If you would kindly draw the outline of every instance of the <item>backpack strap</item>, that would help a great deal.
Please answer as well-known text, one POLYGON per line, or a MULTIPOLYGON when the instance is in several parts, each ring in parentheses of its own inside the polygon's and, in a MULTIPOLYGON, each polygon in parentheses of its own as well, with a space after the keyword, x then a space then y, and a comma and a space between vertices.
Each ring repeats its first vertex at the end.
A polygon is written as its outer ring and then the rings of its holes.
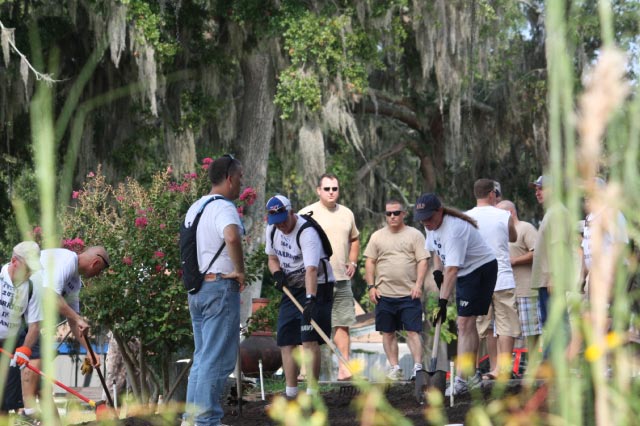
MULTIPOLYGON (((307 220, 300 228, 296 236, 296 243, 301 251, 300 236, 303 231, 308 228, 313 228, 316 233, 321 240, 322 241, 318 232, 311 221, 307 220)), ((325 283, 328 283, 328 274, 327 263, 329 260, 329 256, 326 256, 325 252, 325 256, 321 258, 322 263, 324 272, 325 279, 325 283)), ((324 252, 324 246, 323 249, 324 252)))
MULTIPOLYGON (((205 202, 198 212, 197 214, 198 218, 198 225, 199 223, 199 216, 201 216, 208 204, 212 202, 217 200, 224 199, 224 197, 220 196, 213 196, 205 202)), ((219 256, 226 245, 226 240, 225 242, 224 239, 222 244, 218 250, 205 270, 205 274, 208 269, 212 266, 215 261, 219 256)), ((197 237, 197 228, 196 230, 196 239, 197 237)))

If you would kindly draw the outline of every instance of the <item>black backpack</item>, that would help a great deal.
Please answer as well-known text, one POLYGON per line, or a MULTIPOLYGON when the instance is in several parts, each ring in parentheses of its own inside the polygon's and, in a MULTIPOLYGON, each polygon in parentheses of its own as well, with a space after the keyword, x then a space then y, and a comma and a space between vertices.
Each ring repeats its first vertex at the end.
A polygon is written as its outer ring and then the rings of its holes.
MULTIPOLYGON (((305 219, 306 221, 300 228, 296 236, 296 243, 301 250, 300 237, 302 231, 311 226, 317 233, 321 241, 322 246, 326 256, 322 258, 325 280, 328 280, 328 276, 326 263, 332 255, 333 253, 332 247, 329 239, 322 227, 316 220, 312 218, 313 210, 308 213, 299 215, 305 219)), ((270 237, 271 239, 271 245, 273 248, 273 244, 276 229, 273 225, 270 237)))
MULTIPOLYGON (((205 274, 200 272, 198 260, 196 233, 201 216, 204 210, 209 203, 216 200, 225 198, 214 196, 204 203, 196 215, 192 223, 186 226, 184 219, 181 223, 179 234, 180 255, 182 270, 182 278, 184 286, 189 294, 195 294, 200 290, 205 274)), ((205 270, 205 273, 219 256, 225 246, 225 241, 223 243, 205 270)))

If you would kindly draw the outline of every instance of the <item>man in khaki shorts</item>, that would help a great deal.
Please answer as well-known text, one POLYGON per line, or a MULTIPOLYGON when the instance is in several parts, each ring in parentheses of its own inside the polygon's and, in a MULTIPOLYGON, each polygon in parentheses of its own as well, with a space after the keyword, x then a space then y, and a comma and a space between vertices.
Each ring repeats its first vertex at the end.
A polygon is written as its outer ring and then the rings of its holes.
MULTIPOLYGON (((331 321, 333 329, 333 338, 336 345, 345 359, 349 361, 350 344, 349 327, 355 323, 355 308, 351 280, 356 270, 360 246, 359 234, 352 211, 343 205, 337 203, 340 189, 338 178, 333 174, 327 173, 319 177, 317 190, 319 201, 302 209, 299 214, 313 213, 313 218, 320 224, 330 240, 333 251, 330 261, 336 281, 334 288, 333 307, 331 321)), ((349 370, 339 361, 338 380, 343 381, 352 379, 349 370)))
POLYGON ((497 207, 510 213, 518 235, 515 243, 509 243, 510 259, 516 284, 516 298, 522 335, 526 339, 525 343, 528 351, 537 350, 539 346, 538 338, 542 333, 542 327, 540 307, 538 299, 538 293, 531 288, 531 271, 534 253, 534 249, 537 238, 537 230, 532 224, 519 220, 515 204, 508 200, 504 200, 497 204, 497 207))
POLYGON ((487 315, 478 317, 477 322, 478 333, 480 338, 486 338, 489 355, 491 370, 482 377, 489 380, 496 379, 499 374, 510 371, 511 356, 516 338, 520 336, 520 327, 515 294, 515 282, 510 262, 509 247, 509 242, 516 242, 517 234, 511 215, 503 210, 496 208, 497 186, 495 181, 488 179, 478 179, 474 185, 474 194, 478 205, 465 213, 477 221, 480 234, 488 245, 492 248, 498 263, 498 273, 491 304, 487 315), (509 359, 509 364, 501 363, 501 359, 509 359))

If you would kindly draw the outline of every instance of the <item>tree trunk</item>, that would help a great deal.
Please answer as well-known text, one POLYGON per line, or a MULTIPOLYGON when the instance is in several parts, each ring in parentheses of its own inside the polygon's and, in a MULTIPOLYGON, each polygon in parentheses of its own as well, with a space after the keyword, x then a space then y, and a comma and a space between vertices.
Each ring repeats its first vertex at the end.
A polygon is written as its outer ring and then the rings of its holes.
MULTIPOLYGON (((275 94, 275 75, 273 61, 265 46, 242 58, 241 66, 244 83, 243 107, 239 126, 240 130, 239 141, 240 156, 244 167, 244 185, 253 187, 257 192, 257 198, 255 204, 246 211, 244 219, 247 239, 245 258, 249 257, 264 241, 265 224, 264 219, 264 211, 267 170, 270 146, 274 130, 275 107, 273 102, 275 94)), ((241 323, 245 323, 251 311, 251 299, 260 296, 261 288, 261 277, 248 287, 242 294, 241 323)))

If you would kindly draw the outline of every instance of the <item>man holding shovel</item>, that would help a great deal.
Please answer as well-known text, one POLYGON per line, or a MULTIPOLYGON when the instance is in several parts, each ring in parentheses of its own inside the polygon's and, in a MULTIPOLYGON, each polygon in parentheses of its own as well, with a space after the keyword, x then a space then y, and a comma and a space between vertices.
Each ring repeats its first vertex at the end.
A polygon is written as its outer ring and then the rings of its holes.
MULTIPOLYGON (((89 326, 85 319, 80 315, 80 291, 84 284, 82 278, 88 279, 96 276, 109 267, 109 257, 104 247, 100 246, 93 246, 78 254, 68 249, 60 248, 41 250, 40 261, 44 269, 41 273, 34 277, 34 281, 42 282, 43 297, 48 293, 57 299, 58 310, 61 316, 65 317, 73 334, 81 345, 87 348, 85 337, 89 330, 89 326)), ((22 373, 22 386, 25 402, 24 415, 32 418, 37 425, 35 396, 38 388, 39 376, 33 371, 24 369, 22 373)), ((40 342, 38 341, 34 344, 31 364, 38 369, 41 369, 40 351, 40 342)), ((84 362, 98 368, 100 364, 98 357, 84 362)))
POLYGON ((311 356, 310 369, 307 363, 308 388, 307 394, 318 392, 316 383, 320 370, 320 344, 325 343, 322 337, 311 324, 312 319, 326 335, 331 333, 331 318, 333 299, 334 278, 329 258, 323 246, 320 234, 311 226, 305 226, 308 221, 304 217, 293 212, 290 201, 282 195, 275 195, 266 204, 268 223, 266 234, 266 246, 265 251, 268 256, 268 266, 275 279, 277 287, 287 293, 282 296, 277 326, 277 343, 281 350, 286 383, 285 395, 287 399, 294 399, 298 394, 297 379, 298 370, 293 354, 295 347, 302 344, 305 355, 311 356), (292 296, 304 308, 302 313, 294 302, 292 296))

